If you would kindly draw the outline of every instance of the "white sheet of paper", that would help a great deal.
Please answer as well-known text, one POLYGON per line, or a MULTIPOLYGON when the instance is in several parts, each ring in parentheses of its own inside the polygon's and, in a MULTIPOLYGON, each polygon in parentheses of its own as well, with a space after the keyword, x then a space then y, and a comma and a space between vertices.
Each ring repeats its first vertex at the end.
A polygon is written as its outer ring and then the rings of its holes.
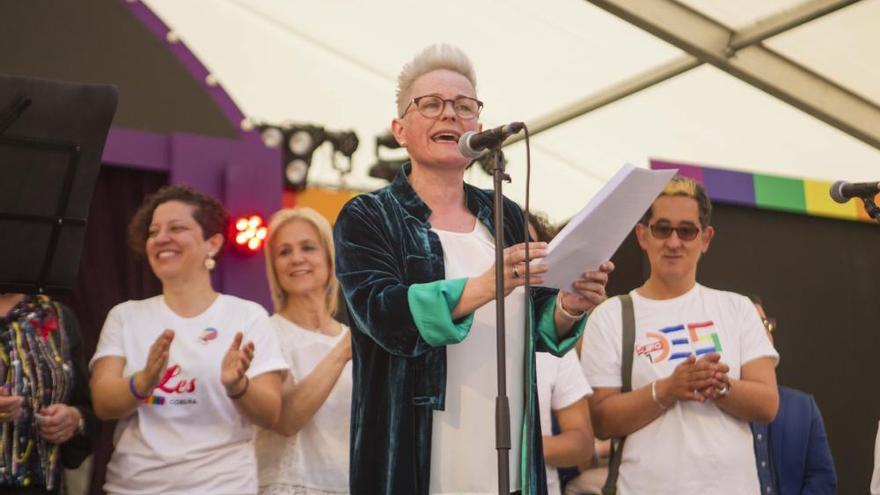
POLYGON ((648 170, 625 164, 549 244, 547 257, 533 262, 549 265, 549 269, 544 275, 544 287, 572 290, 571 285, 584 271, 596 271, 600 264, 611 257, 644 213, 650 206, 673 176, 677 173, 677 169, 659 170, 648 170))

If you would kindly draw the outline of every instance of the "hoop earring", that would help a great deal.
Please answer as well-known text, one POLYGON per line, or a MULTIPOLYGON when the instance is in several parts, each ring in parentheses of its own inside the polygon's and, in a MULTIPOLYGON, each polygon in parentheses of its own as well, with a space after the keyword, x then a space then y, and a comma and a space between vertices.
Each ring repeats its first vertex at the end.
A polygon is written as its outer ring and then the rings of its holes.
POLYGON ((216 262, 213 257, 213 255, 210 255, 205 259, 204 264, 205 267, 208 271, 212 271, 216 266, 216 262))

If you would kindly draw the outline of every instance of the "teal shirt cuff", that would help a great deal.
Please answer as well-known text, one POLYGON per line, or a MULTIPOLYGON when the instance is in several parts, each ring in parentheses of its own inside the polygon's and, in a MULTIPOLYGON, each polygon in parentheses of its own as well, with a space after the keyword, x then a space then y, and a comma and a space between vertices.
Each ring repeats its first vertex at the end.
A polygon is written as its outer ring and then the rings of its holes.
POLYGON ((443 280, 422 284, 410 284, 407 294, 410 311, 419 333, 425 342, 434 347, 459 343, 467 336, 473 321, 473 313, 456 320, 452 320, 452 314, 462 295, 467 278, 443 280))
POLYGON ((542 341, 550 353, 558 356, 562 356, 572 348, 581 336, 587 320, 587 315, 574 323, 568 335, 561 339, 557 336, 555 321, 555 309, 558 298, 554 297, 543 305, 538 321, 538 333, 542 341))

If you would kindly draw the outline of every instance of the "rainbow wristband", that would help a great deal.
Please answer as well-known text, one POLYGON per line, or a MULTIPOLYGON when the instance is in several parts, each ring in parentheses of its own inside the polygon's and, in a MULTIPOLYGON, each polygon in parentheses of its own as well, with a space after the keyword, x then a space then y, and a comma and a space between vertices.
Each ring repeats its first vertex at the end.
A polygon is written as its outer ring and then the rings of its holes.
POLYGON ((133 396, 138 400, 142 401, 148 399, 149 395, 144 396, 139 393, 136 388, 134 382, 135 374, 132 374, 128 382, 130 391, 133 396))

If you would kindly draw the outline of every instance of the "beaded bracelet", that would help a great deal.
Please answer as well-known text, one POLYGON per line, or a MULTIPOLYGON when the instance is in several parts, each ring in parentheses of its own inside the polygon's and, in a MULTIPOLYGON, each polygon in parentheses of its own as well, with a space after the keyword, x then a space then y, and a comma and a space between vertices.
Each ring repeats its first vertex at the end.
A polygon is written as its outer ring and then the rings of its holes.
POLYGON ((559 291, 557 298, 557 307, 560 311, 563 316, 568 319, 574 321, 580 320, 582 318, 586 315, 586 310, 577 315, 572 314, 567 311, 564 307, 562 301, 562 295, 559 291))
POLYGON ((237 393, 233 394, 229 394, 227 391, 227 395, 231 400, 236 400, 244 396, 246 393, 248 389, 249 385, 249 377, 246 375, 244 375, 245 379, 245 385, 241 391, 237 393))
POLYGON ((131 394, 138 400, 142 401, 148 399, 150 395, 141 395, 136 388, 134 381, 136 373, 131 375, 128 383, 131 394))

